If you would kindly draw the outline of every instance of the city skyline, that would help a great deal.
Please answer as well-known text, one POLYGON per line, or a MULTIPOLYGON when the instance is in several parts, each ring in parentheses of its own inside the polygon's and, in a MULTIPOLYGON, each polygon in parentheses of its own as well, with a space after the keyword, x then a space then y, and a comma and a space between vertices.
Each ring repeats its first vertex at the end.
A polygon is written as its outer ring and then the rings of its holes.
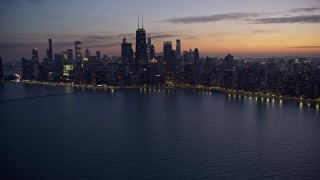
POLYGON ((135 50, 135 32, 138 27, 137 16, 144 17, 144 28, 146 32, 146 38, 151 37, 157 53, 162 52, 162 44, 165 40, 173 42, 177 39, 181 39, 181 51, 198 48, 203 56, 223 56, 230 53, 240 56, 253 55, 263 56, 286 55, 319 55, 320 45, 320 35, 318 31, 320 22, 320 1, 316 0, 299 1, 295 0, 273 1, 247 1, 241 3, 233 0, 229 1, 213 1, 201 0, 177 1, 173 2, 167 1, 158 2, 154 1, 110 1, 106 2, 97 0, 92 2, 69 0, 71 1, 27 0, 0 0, 2 14, 1 19, 4 25, 1 31, 0 55, 6 61, 18 61, 23 57, 29 58, 33 48, 37 48, 41 60, 46 56, 47 42, 48 37, 53 39, 53 54, 60 53, 69 49, 74 49, 74 41, 81 41, 83 49, 89 48, 91 52, 100 51, 102 55, 115 56, 120 56, 121 49, 120 45, 124 36, 126 37, 128 42, 132 44, 135 50), (74 11, 73 4, 78 9, 74 11))

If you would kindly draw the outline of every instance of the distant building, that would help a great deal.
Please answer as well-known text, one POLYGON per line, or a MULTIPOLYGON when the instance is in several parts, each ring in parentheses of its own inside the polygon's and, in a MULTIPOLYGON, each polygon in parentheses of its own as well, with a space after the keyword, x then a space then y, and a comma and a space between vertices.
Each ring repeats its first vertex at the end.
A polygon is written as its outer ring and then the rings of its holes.
POLYGON ((37 48, 33 48, 32 51, 32 60, 35 61, 39 61, 38 49, 37 48))
POLYGON ((150 59, 154 59, 155 55, 155 49, 154 45, 151 45, 150 52, 150 59))
MULTIPOLYGON (((223 81, 224 87, 231 88, 233 88, 233 83, 236 77, 235 76, 235 71, 233 68, 233 56, 230 54, 228 54, 224 59, 225 68, 223 77, 223 81)), ((256 68, 252 68, 249 66, 245 68, 246 69, 242 72, 241 73, 241 78, 246 82, 244 88, 247 90, 252 90, 254 87, 254 80, 256 76, 254 71, 251 71, 256 68)))
POLYGON ((63 67, 63 76, 65 81, 68 82, 72 80, 73 70, 74 66, 73 68, 73 64, 64 64, 63 67))
POLYGON ((132 45, 131 43, 127 43, 126 39, 124 36, 123 41, 121 45, 121 54, 122 62, 127 64, 130 63, 134 63, 132 62, 133 60, 133 52, 132 45))
POLYGON ((181 43, 180 39, 177 39, 176 42, 176 49, 177 57, 180 58, 181 58, 181 43))
POLYGON ((163 56, 165 61, 167 61, 175 59, 176 55, 175 49, 174 51, 172 47, 172 42, 170 41, 165 41, 163 44, 163 56))
POLYGON ((182 56, 182 58, 181 58, 183 62, 188 63, 194 63, 194 54, 195 56, 194 51, 193 52, 191 48, 190 51, 183 51, 182 56))
POLYGON ((170 41, 165 41, 163 44, 163 48, 164 58, 165 60, 169 60, 171 56, 172 50, 172 42, 170 41))
POLYGON ((37 80, 38 74, 38 66, 39 62, 37 61, 28 60, 24 58, 23 57, 21 61, 22 69, 22 78, 25 80, 37 80))
POLYGON ((63 54, 55 54, 54 57, 55 61, 60 62, 64 59, 63 54))
POLYGON ((146 37, 146 33, 143 27, 143 22, 142 24, 142 28, 139 27, 139 22, 138 24, 138 29, 136 31, 136 52, 135 56, 136 60, 139 65, 143 65, 147 64, 148 57, 147 56, 147 48, 146 37))
POLYGON ((85 58, 88 58, 89 60, 90 56, 90 52, 88 48, 86 48, 85 53, 85 58))
POLYGON ((151 37, 149 37, 147 41, 147 52, 148 60, 149 60, 153 59, 151 57, 151 48, 152 44, 151 41, 151 37))
POLYGON ((96 56, 97 60, 100 60, 101 59, 101 55, 100 51, 96 51, 96 56))
POLYGON ((224 61, 225 59, 224 63, 225 61, 225 66, 228 70, 228 68, 231 69, 233 65, 233 56, 230 54, 229 54, 225 57, 224 61))
POLYGON ((198 48, 195 48, 194 53, 194 59, 195 63, 198 63, 200 59, 200 54, 198 48))
POLYGON ((63 61, 64 60, 68 60, 68 53, 69 52, 66 51, 62 52, 63 61))
POLYGON ((194 53, 190 47, 189 54, 189 62, 192 63, 194 62, 194 53))
POLYGON ((47 58, 50 58, 48 59, 53 60, 53 52, 52 43, 52 39, 48 39, 49 49, 47 49, 47 58))
POLYGON ((183 51, 182 56, 182 61, 184 62, 188 62, 189 60, 189 55, 188 51, 183 51))
POLYGON ((69 61, 73 60, 73 50, 72 49, 68 49, 67 52, 67 56, 69 61))
POLYGON ((82 61, 82 57, 81 42, 80 41, 76 41, 75 44, 75 50, 76 60, 77 62, 81 62, 82 61))

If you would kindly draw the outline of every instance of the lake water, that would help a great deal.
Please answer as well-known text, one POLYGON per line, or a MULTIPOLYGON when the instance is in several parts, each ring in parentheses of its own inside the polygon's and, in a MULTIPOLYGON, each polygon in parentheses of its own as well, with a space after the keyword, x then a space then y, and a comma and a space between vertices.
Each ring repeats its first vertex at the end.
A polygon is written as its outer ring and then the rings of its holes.
POLYGON ((0 85, 0 179, 320 179, 320 118, 319 110, 312 104, 309 108, 306 104, 302 106, 297 102, 262 101, 247 97, 235 97, 220 93, 202 93, 192 90, 163 90, 152 92, 141 92, 137 90, 118 90, 113 93, 109 91, 78 90, 68 87, 57 87, 17 84, 0 85))

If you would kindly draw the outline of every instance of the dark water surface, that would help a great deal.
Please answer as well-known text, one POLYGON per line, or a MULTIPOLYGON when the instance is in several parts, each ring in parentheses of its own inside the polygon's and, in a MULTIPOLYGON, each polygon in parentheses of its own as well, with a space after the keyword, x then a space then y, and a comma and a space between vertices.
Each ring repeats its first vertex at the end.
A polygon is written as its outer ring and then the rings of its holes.
POLYGON ((319 112, 314 105, 300 107, 299 103, 259 100, 247 97, 235 98, 221 93, 205 94, 200 94, 196 91, 185 90, 145 93, 135 90, 117 90, 114 94, 108 91, 76 90, 72 88, 53 87, 17 84, 0 85, 0 179, 320 179, 320 119, 319 112), (26 98, 19 100, 12 99, 26 98))

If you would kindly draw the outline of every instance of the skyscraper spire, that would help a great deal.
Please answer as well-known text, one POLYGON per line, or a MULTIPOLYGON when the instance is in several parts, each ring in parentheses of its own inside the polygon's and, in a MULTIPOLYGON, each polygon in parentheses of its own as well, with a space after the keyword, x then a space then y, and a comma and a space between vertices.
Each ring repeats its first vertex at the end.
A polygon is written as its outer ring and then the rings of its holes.
POLYGON ((143 28, 143 15, 142 17, 142 30, 143 28))
POLYGON ((139 12, 138 15, 138 30, 140 27, 139 22, 140 24, 139 12))
POLYGON ((124 33, 123 43, 126 43, 126 37, 124 33))

